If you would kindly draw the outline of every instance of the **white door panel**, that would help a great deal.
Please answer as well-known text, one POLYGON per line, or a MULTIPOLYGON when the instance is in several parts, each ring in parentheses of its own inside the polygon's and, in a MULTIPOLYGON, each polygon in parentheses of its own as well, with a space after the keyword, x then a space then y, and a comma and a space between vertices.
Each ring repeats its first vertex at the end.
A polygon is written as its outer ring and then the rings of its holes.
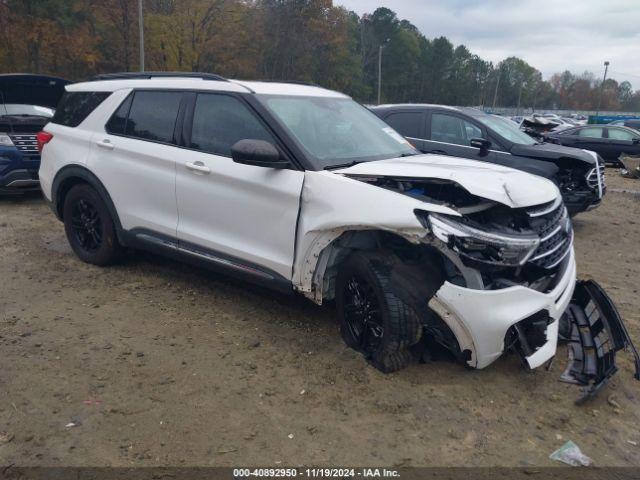
POLYGON ((300 171, 259 167, 239 164, 227 157, 187 150, 180 150, 175 157, 177 162, 176 191, 179 210, 178 236, 181 240, 267 268, 291 280, 297 219, 304 174, 300 171))
POLYGON ((176 237, 177 221, 178 216, 175 193, 176 155, 179 148, 168 145, 103 133, 96 133, 92 139, 93 143, 88 167, 101 179, 112 199, 124 230, 141 228, 176 237))

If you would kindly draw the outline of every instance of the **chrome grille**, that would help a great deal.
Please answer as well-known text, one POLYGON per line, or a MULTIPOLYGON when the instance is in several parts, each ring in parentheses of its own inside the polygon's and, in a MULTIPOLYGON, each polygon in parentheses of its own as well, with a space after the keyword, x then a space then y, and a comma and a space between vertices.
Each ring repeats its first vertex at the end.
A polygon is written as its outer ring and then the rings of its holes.
POLYGON ((594 190, 599 190, 599 180, 600 182, 600 187, 604 190, 606 185, 605 182, 605 167, 603 163, 598 163, 598 166, 591 169, 586 175, 586 179, 588 186, 594 190), (598 180, 598 170, 600 174, 600 178, 598 180))
POLYGON ((39 155, 37 145, 37 141, 36 134, 8 134, 14 144, 18 150, 26 154, 31 155, 39 155))
POLYGON ((540 244, 529 260, 529 262, 546 269, 550 269, 554 268, 562 262, 571 250, 573 239, 573 230, 564 204, 560 201, 556 200, 545 205, 526 210, 529 216, 531 228, 540 236, 540 244))

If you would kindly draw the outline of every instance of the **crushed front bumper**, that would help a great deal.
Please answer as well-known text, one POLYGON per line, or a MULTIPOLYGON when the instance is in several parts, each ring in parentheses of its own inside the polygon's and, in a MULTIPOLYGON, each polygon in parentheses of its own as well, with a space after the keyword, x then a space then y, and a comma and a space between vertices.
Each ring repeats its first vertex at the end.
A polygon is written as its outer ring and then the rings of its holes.
POLYGON ((539 367, 555 355, 557 345, 559 321, 565 312, 572 298, 576 280, 576 268, 573 250, 560 279, 550 292, 544 293, 522 286, 515 286, 497 290, 478 290, 461 287, 445 282, 429 303, 429 307, 438 314, 454 333, 462 352, 467 351, 467 363, 474 368, 484 368, 501 356, 505 349, 505 338, 510 328, 522 321, 541 314, 547 318, 546 339, 529 355, 524 358, 530 368, 539 367))

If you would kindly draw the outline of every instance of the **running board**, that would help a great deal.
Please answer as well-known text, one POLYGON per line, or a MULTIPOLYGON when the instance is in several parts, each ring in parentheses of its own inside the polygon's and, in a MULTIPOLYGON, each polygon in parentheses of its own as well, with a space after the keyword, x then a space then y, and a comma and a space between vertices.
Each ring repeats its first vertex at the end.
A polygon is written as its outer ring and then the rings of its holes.
POLYGON ((563 320, 569 322, 568 355, 568 365, 561 377, 561 381, 583 385, 582 395, 576 400, 577 404, 583 403, 598 392, 618 370, 615 360, 616 352, 624 349, 633 353, 635 365, 634 379, 640 380, 640 358, 618 311, 610 298, 598 283, 592 280, 577 282, 572 300, 568 307, 563 320))

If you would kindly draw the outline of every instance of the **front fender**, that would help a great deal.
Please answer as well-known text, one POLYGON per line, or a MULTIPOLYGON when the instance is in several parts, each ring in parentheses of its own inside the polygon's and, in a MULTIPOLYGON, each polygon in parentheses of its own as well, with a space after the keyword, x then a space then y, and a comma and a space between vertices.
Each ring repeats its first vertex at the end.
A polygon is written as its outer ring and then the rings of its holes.
MULTIPOLYGON (((458 215, 455 211, 443 205, 429 204, 418 199, 327 171, 306 171, 302 193, 296 240, 296 252, 294 261, 293 278, 294 289, 307 294, 313 291, 317 281, 314 277, 318 270, 319 262, 328 260, 322 258, 321 252, 345 232, 373 230, 391 232, 417 244, 423 239, 427 232, 414 213, 415 209, 458 215)), ((309 295, 320 304, 317 296, 309 295)))

